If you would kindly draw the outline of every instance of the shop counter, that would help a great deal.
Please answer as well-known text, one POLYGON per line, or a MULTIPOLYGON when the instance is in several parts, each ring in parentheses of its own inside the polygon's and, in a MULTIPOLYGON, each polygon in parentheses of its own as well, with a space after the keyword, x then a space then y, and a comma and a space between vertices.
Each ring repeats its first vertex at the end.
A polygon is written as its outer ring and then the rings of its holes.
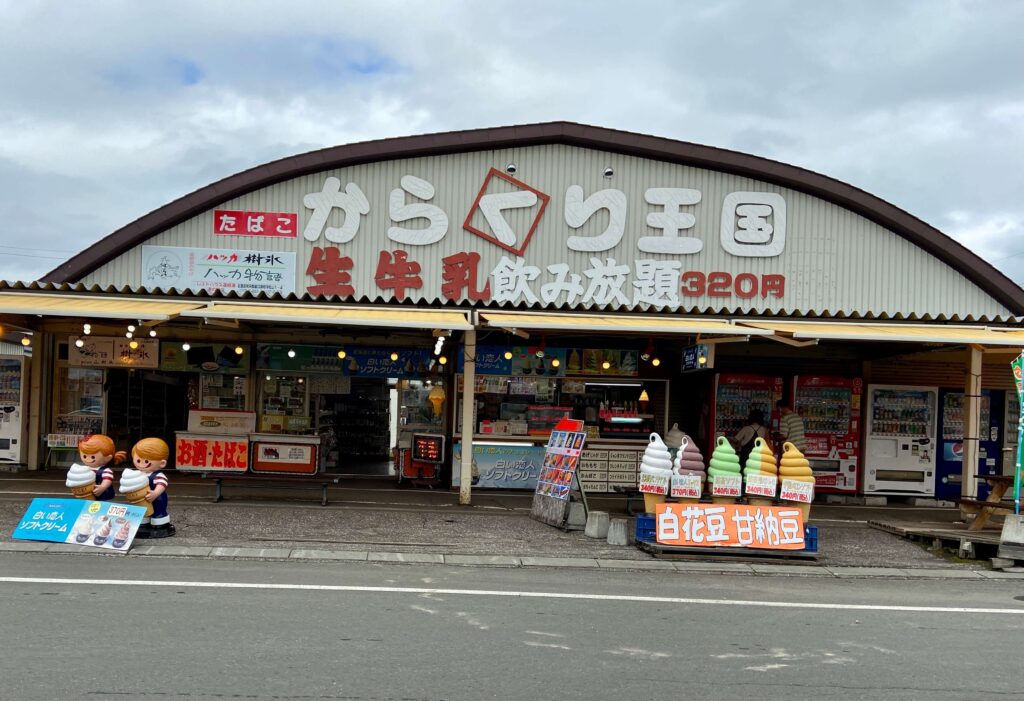
MULTIPOLYGON (((547 437, 502 434, 498 435, 482 434, 474 436, 473 486, 483 488, 512 489, 534 489, 543 463, 547 437)), ((587 492, 602 493, 614 492, 616 487, 636 489, 639 466, 648 442, 646 435, 644 440, 600 439, 588 440, 582 453, 579 470, 580 483, 587 492)), ((461 436, 456 435, 453 447, 452 486, 460 486, 461 436)))
POLYGON ((187 431, 177 431, 175 435, 175 465, 178 470, 184 472, 245 473, 249 466, 249 434, 214 433, 187 431))
POLYGON ((319 469, 318 455, 321 438, 315 435, 296 435, 269 433, 251 433, 249 437, 252 454, 252 472, 260 474, 311 475, 316 474, 319 469))

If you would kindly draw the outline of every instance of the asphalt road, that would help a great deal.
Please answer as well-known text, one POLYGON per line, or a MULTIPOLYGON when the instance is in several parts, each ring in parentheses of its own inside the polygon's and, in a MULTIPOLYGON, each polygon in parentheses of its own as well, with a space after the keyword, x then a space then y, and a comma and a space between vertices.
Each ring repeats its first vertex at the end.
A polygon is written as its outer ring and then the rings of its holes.
POLYGON ((0 553, 0 699, 319 699, 378 700, 711 698, 716 699, 1023 699, 1017 651, 1024 630, 1024 583, 1000 581, 837 580, 805 577, 699 576, 685 574, 324 563, 289 563, 66 556, 50 554, 0 553))

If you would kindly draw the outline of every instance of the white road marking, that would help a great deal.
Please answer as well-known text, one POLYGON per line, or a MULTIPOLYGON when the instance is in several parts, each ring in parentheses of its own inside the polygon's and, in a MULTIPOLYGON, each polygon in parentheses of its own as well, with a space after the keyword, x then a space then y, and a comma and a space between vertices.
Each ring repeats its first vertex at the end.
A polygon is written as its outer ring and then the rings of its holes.
POLYGON ((100 579, 86 578, 0 577, 0 583, 85 585, 96 586, 136 586, 159 587, 318 591, 411 594, 436 594, 514 598, 559 599, 666 604, 710 605, 773 608, 878 611, 917 613, 950 613, 1012 615, 1024 615, 1024 608, 999 608, 884 605, 717 599, 553 592, 401 587, 267 583, 100 579))
POLYGON ((410 608, 414 610, 434 615, 438 614, 438 611, 417 605, 411 605, 410 608))
POLYGON ((635 658, 642 658, 659 659, 671 657, 669 653, 658 652, 635 648, 620 648, 617 650, 606 650, 606 654, 620 655, 624 655, 635 658))
POLYGON ((785 668, 790 666, 786 664, 766 664, 766 665, 746 667, 743 669, 750 671, 756 671, 763 672, 785 668))
POLYGON ((572 648, 564 645, 557 644, 543 643, 531 641, 524 641, 523 645, 524 644, 528 646, 558 649, 565 650, 572 650, 572 648))
POLYGON ((527 630, 526 633, 531 635, 544 636, 558 638, 564 638, 566 635, 561 634, 537 631, 527 630))

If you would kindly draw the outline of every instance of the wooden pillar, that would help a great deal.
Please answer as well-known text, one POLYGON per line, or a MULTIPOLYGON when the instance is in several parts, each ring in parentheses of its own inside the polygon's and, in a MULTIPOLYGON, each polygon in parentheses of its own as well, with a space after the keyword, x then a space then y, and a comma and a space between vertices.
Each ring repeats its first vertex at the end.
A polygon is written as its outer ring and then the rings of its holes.
MULTIPOLYGON (((975 475, 978 471, 980 442, 981 383, 983 349, 973 344, 968 351, 965 388, 965 417, 962 470, 961 493, 962 498, 977 498, 977 487, 975 475)), ((942 436, 937 436, 936 449, 942 436)), ((943 407, 938 407, 936 411, 941 412, 943 407)))
POLYGON ((469 505, 471 501, 473 450, 473 442, 475 406, 475 367, 476 345, 476 329, 465 331, 464 342, 463 385, 462 402, 460 486, 459 501, 460 505, 469 505))

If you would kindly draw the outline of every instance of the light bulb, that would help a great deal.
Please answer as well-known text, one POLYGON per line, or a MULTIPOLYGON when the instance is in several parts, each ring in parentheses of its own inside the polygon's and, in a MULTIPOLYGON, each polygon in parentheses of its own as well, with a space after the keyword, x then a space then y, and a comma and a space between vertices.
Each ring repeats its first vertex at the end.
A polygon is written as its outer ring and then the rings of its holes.
POLYGON ((87 323, 83 325, 83 332, 86 336, 90 334, 92 329, 91 324, 87 323))
POLYGON ((242 355, 244 352, 244 348, 241 346, 236 346, 234 350, 234 352, 238 355, 242 355))
POLYGON ((396 352, 391 352, 390 357, 391 361, 394 362, 398 360, 399 356, 400 355, 396 352))
POLYGON ((133 350, 137 349, 139 345, 138 341, 134 340, 130 340, 129 347, 133 350))
POLYGON ((84 340, 80 338, 77 338, 75 342, 75 346, 78 348, 82 348, 84 345, 84 340))
POLYGON ((131 339, 133 336, 133 332, 131 331, 129 331, 125 333, 126 338, 131 339))
POLYGON ((610 369, 611 365, 609 361, 605 360, 602 364, 602 369, 606 370, 610 369))
POLYGON ((445 365, 448 361, 446 356, 439 356, 438 361, 441 365, 445 365))
POLYGON ((660 365, 660 361, 661 362, 659 358, 656 357, 652 359, 651 364, 656 367, 660 365))
POLYGON ((157 337, 157 332, 154 328, 149 331, 149 335, 152 339, 153 338, 157 337))
POLYGON ((560 366, 560 361, 557 357, 551 361, 551 363, 552 367, 556 368, 560 366))
POLYGON ((134 333, 136 330, 136 326, 131 324, 127 326, 128 333, 129 332, 134 333))
POLYGON ((286 352, 289 358, 293 358, 297 355, 294 349, 290 349, 286 352))
POLYGON ((186 342, 182 344, 182 350, 187 351, 189 351, 191 347, 189 343, 186 342))
POLYGON ((340 359, 345 359, 347 354, 345 350, 343 349, 342 349, 338 351, 337 356, 340 359))
POLYGON ((514 354, 510 351, 505 351, 504 356, 505 360, 511 360, 514 354))
POLYGON ((26 347, 30 346, 31 344, 31 340, 30 338, 26 336, 21 339, 21 344, 26 347))
POLYGON ((703 355, 698 358, 698 363, 702 365, 707 363, 707 358, 703 355))

